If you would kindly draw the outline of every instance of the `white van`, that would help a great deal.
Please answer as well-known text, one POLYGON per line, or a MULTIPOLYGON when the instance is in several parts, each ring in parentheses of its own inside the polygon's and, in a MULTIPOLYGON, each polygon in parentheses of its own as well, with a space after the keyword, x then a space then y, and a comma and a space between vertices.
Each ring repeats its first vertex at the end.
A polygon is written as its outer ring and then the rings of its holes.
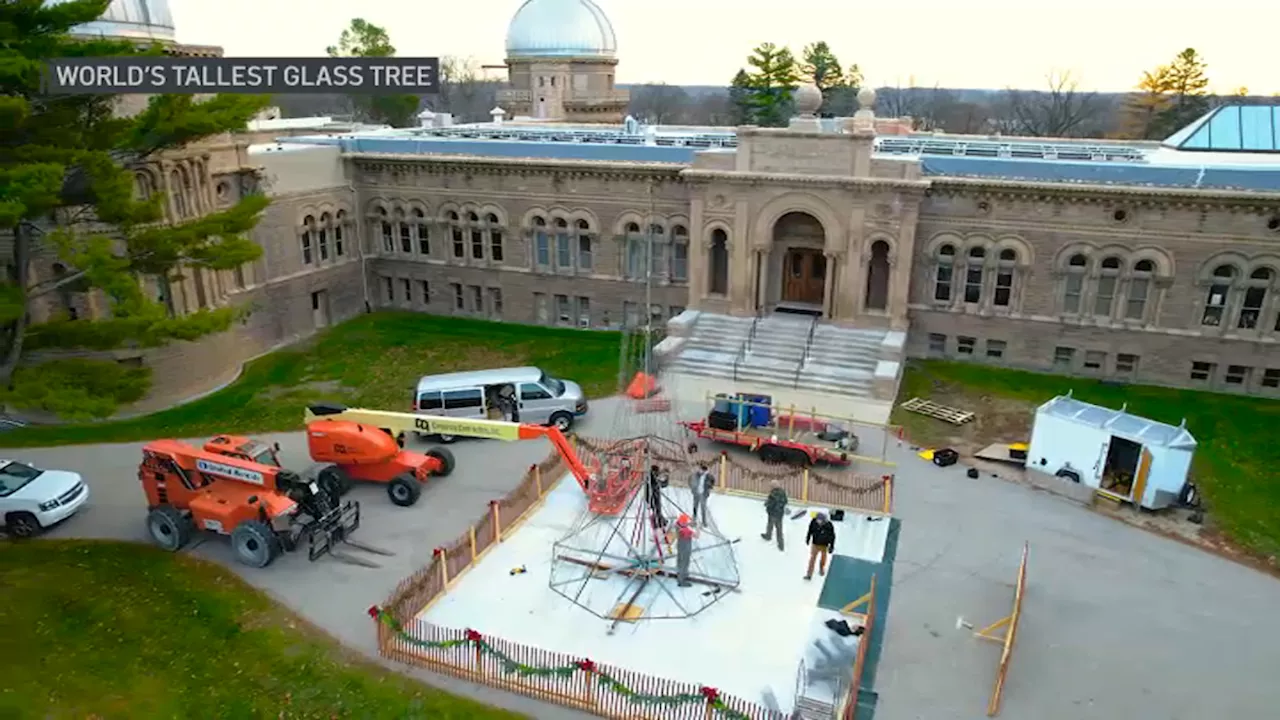
MULTIPOLYGON (((577 419, 588 412, 588 404, 582 389, 577 383, 552 377, 537 367, 521 367, 434 375, 422 377, 415 390, 413 401, 414 413, 476 419, 507 420, 531 424, 553 425, 562 431, 568 431, 577 419), (511 417, 500 410, 498 396, 504 392, 514 397, 516 416, 511 417)), ((447 444, 457 438, 442 434, 438 439, 447 444)))

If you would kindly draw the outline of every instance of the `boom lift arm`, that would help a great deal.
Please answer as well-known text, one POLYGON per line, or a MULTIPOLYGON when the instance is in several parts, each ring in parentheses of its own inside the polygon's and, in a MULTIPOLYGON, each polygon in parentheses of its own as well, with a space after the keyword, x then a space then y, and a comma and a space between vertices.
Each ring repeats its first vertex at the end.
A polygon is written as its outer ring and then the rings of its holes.
POLYGON ((304 422, 309 426, 315 422, 328 420, 352 422, 381 429, 396 438, 411 432, 433 435, 449 435, 511 441, 527 440, 545 437, 556 449, 583 490, 590 490, 593 476, 563 433, 556 427, 482 419, 462 419, 401 412, 351 408, 336 404, 317 404, 306 407, 304 422))

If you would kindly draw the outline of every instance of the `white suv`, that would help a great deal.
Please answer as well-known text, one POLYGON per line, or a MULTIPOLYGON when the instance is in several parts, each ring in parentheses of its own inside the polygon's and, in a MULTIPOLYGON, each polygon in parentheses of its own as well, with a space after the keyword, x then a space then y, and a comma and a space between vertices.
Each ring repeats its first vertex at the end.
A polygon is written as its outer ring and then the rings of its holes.
POLYGON ((32 537, 73 514, 89 499, 89 488, 78 473, 53 470, 42 470, 20 462, 0 459, 0 522, 10 536, 21 538, 32 537))

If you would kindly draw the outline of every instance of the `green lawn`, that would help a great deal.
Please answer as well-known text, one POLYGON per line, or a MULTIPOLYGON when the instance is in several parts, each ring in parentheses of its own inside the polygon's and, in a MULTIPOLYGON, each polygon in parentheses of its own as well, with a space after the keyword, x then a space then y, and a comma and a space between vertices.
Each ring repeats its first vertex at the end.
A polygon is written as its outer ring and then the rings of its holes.
POLYGON ((381 312, 361 316, 330 329, 299 347, 276 351, 247 365, 241 377, 230 387, 194 402, 136 419, 89 424, 23 428, 0 435, 0 447, 22 447, 147 440, 163 437, 198 437, 223 432, 252 433, 298 429, 306 403, 318 400, 335 400, 374 409, 409 410, 413 388, 421 375, 451 371, 537 364, 549 373, 581 383, 588 395, 598 397, 616 392, 620 347, 619 333, 538 327, 404 312, 381 312))
MULTIPOLYGON (((295 718, 407 718, 458 719, 515 718, 519 716, 445 693, 395 674, 351 653, 281 608, 221 567, 186 556, 169 554, 144 545, 87 541, 38 541, 0 544, 0 585, 4 590, 0 625, 1 717, 6 718, 295 718)), ((368 622, 362 608, 352 608, 352 622, 368 622)))
MULTIPOLYGON (((1230 538, 1247 549, 1268 556, 1280 555, 1280 437, 1280 401, 1240 396, 1142 386, 1105 385, 1093 380, 1006 370, 974 364, 932 361, 911 361, 904 376, 899 401, 919 396, 977 412, 976 432, 983 435, 982 423, 989 423, 981 442, 1015 441, 1013 422, 983 417, 984 413, 1017 413, 1027 429, 1035 406, 1070 389, 1078 399, 1118 409, 1127 402, 1129 412, 1176 425, 1184 418, 1199 444, 1193 468, 1194 479, 1201 489, 1214 522, 1230 538)), ((931 443, 956 430, 938 421, 895 409, 894 422, 904 425, 915 442, 931 443)))

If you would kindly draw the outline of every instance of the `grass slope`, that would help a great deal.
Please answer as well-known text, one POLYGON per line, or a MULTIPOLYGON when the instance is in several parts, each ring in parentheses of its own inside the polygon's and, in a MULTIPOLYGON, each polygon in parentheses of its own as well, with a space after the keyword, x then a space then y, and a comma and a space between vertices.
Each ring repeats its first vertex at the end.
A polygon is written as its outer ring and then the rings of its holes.
POLYGON ((169 718, 373 718, 492 719, 520 717, 416 683, 355 656, 282 609, 223 568, 183 555, 172 555, 143 545, 84 541, 41 541, 0 545, 0 587, 4 588, 4 610, 0 615, 0 688, 0 718, 164 717, 169 718))
POLYGON ((1153 387, 1105 385, 1095 380, 999 369, 969 363, 922 360, 910 362, 901 385, 899 401, 921 397, 979 413, 972 426, 958 429, 929 418, 895 409, 893 421, 904 426, 915 442, 929 444, 970 440, 971 445, 1028 439, 1034 408, 1052 397, 1072 391, 1077 399, 1116 409, 1127 403, 1129 412, 1175 425, 1186 419, 1187 426, 1199 443, 1192 472, 1218 527, 1234 541, 1249 550, 1269 556, 1280 555, 1280 443, 1273 437, 1280 424, 1280 401, 1241 396, 1153 387))
POLYGON ((418 378, 425 374, 534 364, 552 374, 579 382, 590 396, 604 396, 616 392, 620 338, 618 333, 518 325, 406 312, 381 312, 363 315, 327 330, 301 346, 274 352, 247 365, 241 377, 229 387, 197 401, 135 419, 89 424, 22 428, 0 436, 0 446, 15 447, 150 440, 160 437, 198 437, 224 432, 252 433, 298 429, 305 404, 319 400, 336 400, 376 409, 407 410, 418 378))

